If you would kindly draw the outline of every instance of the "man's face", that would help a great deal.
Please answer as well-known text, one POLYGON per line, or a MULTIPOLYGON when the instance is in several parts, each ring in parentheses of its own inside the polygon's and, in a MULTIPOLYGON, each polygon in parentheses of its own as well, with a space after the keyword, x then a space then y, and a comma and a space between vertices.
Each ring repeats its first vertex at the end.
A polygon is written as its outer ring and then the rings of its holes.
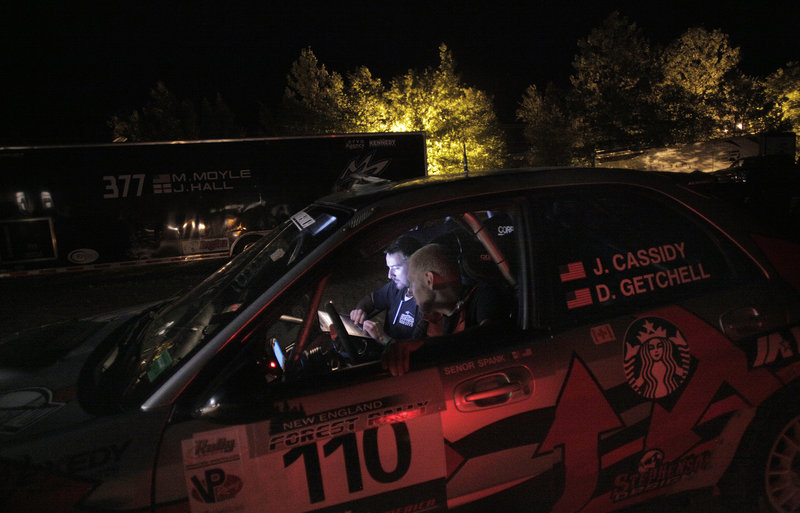
POLYGON ((420 311, 426 314, 433 312, 434 298, 434 291, 425 283, 425 274, 421 272, 415 272, 413 269, 408 272, 409 286, 409 292, 414 298, 420 311))
POLYGON ((388 278, 393 281, 398 289, 403 289, 409 286, 407 258, 402 253, 398 252, 396 253, 390 253, 386 255, 386 264, 388 268, 388 278))

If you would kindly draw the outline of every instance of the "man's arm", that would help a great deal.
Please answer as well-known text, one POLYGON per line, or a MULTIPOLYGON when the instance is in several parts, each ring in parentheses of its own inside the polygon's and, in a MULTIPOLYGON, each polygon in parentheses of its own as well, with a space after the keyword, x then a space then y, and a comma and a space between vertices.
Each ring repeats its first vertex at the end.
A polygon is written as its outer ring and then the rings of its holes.
POLYGON ((364 296, 350 313, 350 318, 355 324, 362 325, 368 316, 375 308, 372 293, 371 293, 364 296))
POLYGON ((411 354, 420 351, 419 356, 425 359, 437 360, 451 358, 453 354, 457 353, 466 357, 479 354, 494 347, 498 347, 512 343, 519 340, 520 329, 509 319, 507 320, 487 320, 481 324, 466 329, 454 334, 421 339, 393 340, 387 346, 382 357, 383 368, 390 371, 393 376, 401 376, 409 371, 411 360, 411 354))
MULTIPOLYGON (((425 355, 432 358, 445 357, 456 351, 465 354, 476 354, 490 347, 504 345, 520 332, 513 319, 514 302, 500 290, 489 285, 477 287, 467 307, 470 320, 464 330, 454 334, 403 341, 392 340, 383 354, 383 367, 397 377, 408 372, 412 353, 424 348, 425 355)), ((418 330, 415 335, 420 335, 418 330)))

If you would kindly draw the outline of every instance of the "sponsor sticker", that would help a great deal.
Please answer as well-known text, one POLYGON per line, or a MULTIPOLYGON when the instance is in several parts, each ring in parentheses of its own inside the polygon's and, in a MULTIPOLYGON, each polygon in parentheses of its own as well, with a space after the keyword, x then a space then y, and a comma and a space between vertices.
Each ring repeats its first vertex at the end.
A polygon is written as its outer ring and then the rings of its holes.
POLYGON ((754 344, 755 348, 754 354, 751 358, 751 366, 754 368, 772 364, 784 364, 796 361, 800 356, 800 326, 793 326, 790 328, 781 330, 757 337, 754 344))
POLYGON ((616 336, 610 324, 604 324, 599 326, 595 326, 590 329, 591 333, 592 339, 595 345, 606 344, 604 343, 612 342, 616 340, 616 336))
POLYGON ((686 477, 706 469, 709 465, 711 460, 711 451, 707 451, 697 454, 691 454, 674 461, 664 461, 664 453, 659 449, 652 449, 645 452, 640 459, 637 471, 629 473, 619 474, 614 479, 614 489, 611 494, 612 501, 617 502, 635 497, 644 493, 671 485, 686 477))
POLYGON ((184 470, 192 513, 219 513, 231 511, 275 511, 294 513, 319 510, 364 513, 401 510, 406 511, 431 511, 444 509, 446 502, 445 484, 446 468, 445 451, 440 412, 445 408, 438 371, 432 369, 412 375, 351 388, 345 396, 340 391, 327 392, 275 404, 278 411, 270 420, 198 434, 182 443, 184 470))
POLYGON ((689 374, 691 359, 688 343, 678 327, 665 319, 654 317, 644 317, 636 321, 629 326, 624 339, 624 368, 627 381, 633 390, 646 399, 659 399, 669 396, 685 382, 689 374))
POLYGON ((246 442, 242 425, 198 434, 192 438, 182 442, 183 462, 190 507, 193 513, 217 513, 239 511, 247 511, 247 493, 256 485, 248 480, 242 457, 246 452, 241 444, 246 442))

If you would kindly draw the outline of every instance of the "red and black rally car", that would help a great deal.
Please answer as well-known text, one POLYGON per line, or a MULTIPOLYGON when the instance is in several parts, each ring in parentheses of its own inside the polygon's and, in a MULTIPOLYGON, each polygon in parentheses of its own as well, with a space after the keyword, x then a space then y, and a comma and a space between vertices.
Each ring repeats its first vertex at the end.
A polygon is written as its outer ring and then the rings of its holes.
POLYGON ((2 511, 378 512, 459 509, 546 512, 612 511, 668 495, 720 486, 726 497, 781 513, 800 509, 800 248, 753 227, 718 204, 660 174, 604 169, 558 169, 494 172, 459 178, 428 178, 397 184, 373 184, 317 201, 242 253, 185 295, 135 310, 22 332, 0 343, 0 450, 2 511), (382 368, 380 348, 356 336, 330 338, 319 318, 349 311, 364 293, 385 283, 384 247, 402 233, 424 242, 449 240, 457 250, 465 279, 492 281, 513 299, 509 328, 463 344, 459 333, 435 351, 413 352, 410 373, 395 378, 382 368))

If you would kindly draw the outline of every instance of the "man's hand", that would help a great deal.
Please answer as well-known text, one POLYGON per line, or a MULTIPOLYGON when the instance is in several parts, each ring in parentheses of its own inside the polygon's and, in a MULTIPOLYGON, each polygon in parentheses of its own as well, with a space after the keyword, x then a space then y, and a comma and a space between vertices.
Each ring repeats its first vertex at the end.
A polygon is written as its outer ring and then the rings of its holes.
POLYGON ((350 318, 355 324, 359 325, 363 324, 367 317, 367 312, 359 308, 350 311, 350 318))
POLYGON ((423 346, 423 340, 394 340, 389 343, 384 352, 382 358, 382 365, 384 369, 389 371, 393 376, 401 376, 410 370, 410 354, 423 346))
POLYGON ((380 322, 365 320, 363 323, 363 328, 366 333, 373 339, 380 342, 386 339, 387 335, 384 330, 380 322))

